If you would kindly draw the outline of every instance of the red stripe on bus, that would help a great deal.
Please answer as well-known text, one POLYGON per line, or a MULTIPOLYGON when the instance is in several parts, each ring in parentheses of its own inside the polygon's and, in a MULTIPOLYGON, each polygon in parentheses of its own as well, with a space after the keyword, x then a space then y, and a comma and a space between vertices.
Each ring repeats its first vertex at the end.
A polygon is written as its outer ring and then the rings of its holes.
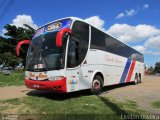
POLYGON ((126 82, 130 82, 132 75, 135 65, 136 61, 134 60, 133 59, 131 66, 127 77, 126 82))

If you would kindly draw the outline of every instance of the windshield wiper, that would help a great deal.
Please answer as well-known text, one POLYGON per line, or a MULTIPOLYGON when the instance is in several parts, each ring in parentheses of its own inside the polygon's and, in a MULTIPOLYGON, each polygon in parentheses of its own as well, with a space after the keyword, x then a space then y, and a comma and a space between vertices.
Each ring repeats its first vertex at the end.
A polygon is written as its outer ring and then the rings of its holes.
POLYGON ((42 58, 45 65, 46 70, 48 70, 47 66, 46 65, 47 61, 46 63, 46 58, 44 56, 43 51, 38 50, 40 51, 38 52, 40 52, 42 57, 40 58, 42 58))
MULTIPOLYGON (((38 50, 34 50, 32 57, 30 61, 29 66, 28 68, 31 69, 31 63, 32 63, 34 58, 36 57, 37 51, 38 50)), ((34 70, 34 67, 33 68, 34 70)))

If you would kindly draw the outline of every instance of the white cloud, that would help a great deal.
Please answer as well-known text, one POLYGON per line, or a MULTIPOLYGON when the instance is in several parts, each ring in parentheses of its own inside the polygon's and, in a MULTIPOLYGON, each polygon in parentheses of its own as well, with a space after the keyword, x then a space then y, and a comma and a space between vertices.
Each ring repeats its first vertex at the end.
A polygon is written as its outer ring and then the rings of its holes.
POLYGON ((138 11, 134 9, 129 9, 131 10, 126 10, 123 12, 119 13, 116 17, 116 19, 123 18, 121 17, 133 16, 138 13, 138 11))
POLYGON ((111 34, 112 35, 122 41, 127 43, 130 42, 138 42, 143 40, 148 39, 151 37, 156 36, 154 35, 159 35, 160 33, 160 29, 155 28, 155 27, 150 25, 142 24, 136 26, 132 26, 127 24, 115 24, 111 26, 107 31, 107 33, 111 34))
POLYGON ((143 7, 142 7, 139 9, 133 9, 133 8, 129 10, 125 10, 124 12, 121 12, 114 18, 118 19, 123 17, 134 16, 135 15, 142 10, 149 8, 149 4, 144 4, 143 7))
POLYGON ((143 46, 141 45, 133 46, 133 48, 143 53, 148 54, 156 55, 160 55, 160 35, 152 37, 145 41, 145 42, 143 46))
POLYGON ((132 9, 130 10, 125 10, 126 16, 132 16, 136 14, 138 12, 136 10, 132 9))
MULTIPOLYGON (((133 48, 142 53, 145 54, 159 55, 160 55, 160 52, 158 51, 156 51, 152 49, 147 48, 144 44, 144 46, 140 45, 136 45, 138 46, 133 46, 133 48)), ((155 46, 151 47, 154 48, 154 47, 155 46)))
POLYGON ((145 47, 141 45, 136 45, 138 46, 133 46, 133 48, 142 53, 145 53, 146 52, 146 48, 145 47))
POLYGON ((155 49, 160 50, 160 35, 156 36, 150 38, 146 41, 144 45, 146 46, 144 47, 155 49))
POLYGON ((4 36, 4 34, 8 31, 6 29, 2 29, 1 32, 0 36, 1 35, 3 38, 4 36))
POLYGON ((145 41, 144 45, 142 46, 143 45, 133 46, 133 48, 145 54, 160 55, 160 35, 152 37, 145 41))
POLYGON ((151 54, 156 55, 160 55, 160 52, 151 52, 151 54))
POLYGON ((149 8, 149 4, 144 4, 143 7, 143 9, 145 9, 149 8))
POLYGON ((117 18, 121 18, 125 16, 125 14, 123 13, 119 13, 116 18, 119 19, 117 18))
MULTIPOLYGON (((17 27, 21 27, 25 28, 26 27, 22 24, 26 24, 30 26, 35 29, 39 28, 38 27, 33 21, 31 16, 30 15, 26 15, 22 14, 24 15, 17 15, 16 18, 13 19, 11 24, 9 25, 15 25, 17 27)), ((3 35, 7 32, 6 29, 2 29, 1 31, 1 33, 2 31, 1 36, 5 36, 3 35)))
POLYGON ((96 27, 101 29, 104 30, 104 22, 105 24, 104 20, 103 20, 98 16, 91 16, 93 17, 86 18, 85 21, 96 27))
POLYGON ((33 21, 31 16, 30 15, 26 15, 22 14, 24 15, 17 15, 15 19, 14 18, 11 24, 12 25, 14 25, 18 27, 26 27, 22 24, 26 24, 34 28, 35 29, 39 28, 38 27, 33 21))

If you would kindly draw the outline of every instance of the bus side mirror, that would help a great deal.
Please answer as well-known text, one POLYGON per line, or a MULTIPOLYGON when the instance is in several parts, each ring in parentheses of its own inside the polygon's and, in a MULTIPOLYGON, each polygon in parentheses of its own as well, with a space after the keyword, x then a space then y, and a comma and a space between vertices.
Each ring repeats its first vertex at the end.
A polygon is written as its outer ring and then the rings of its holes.
POLYGON ((61 47, 62 45, 62 39, 64 34, 67 33, 72 34, 72 30, 68 28, 64 28, 62 29, 57 33, 56 40, 56 45, 57 47, 61 47))
POLYGON ((20 55, 20 51, 21 45, 25 44, 29 44, 30 42, 30 40, 25 40, 18 42, 18 43, 16 47, 16 53, 18 57, 20 55))

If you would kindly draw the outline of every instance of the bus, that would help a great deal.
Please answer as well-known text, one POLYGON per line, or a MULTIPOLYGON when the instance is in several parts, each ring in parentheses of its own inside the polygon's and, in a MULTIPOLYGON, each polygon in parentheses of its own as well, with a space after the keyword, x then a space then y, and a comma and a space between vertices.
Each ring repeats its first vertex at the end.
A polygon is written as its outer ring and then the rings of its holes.
POLYGON ((26 57, 25 77, 24 80, 25 84, 28 88, 42 90, 49 90, 54 92, 67 93, 81 90, 90 89, 93 94, 100 94, 104 86, 133 82, 136 84, 140 83, 144 75, 144 59, 143 54, 137 51, 129 46, 109 35, 105 32, 97 28, 86 22, 82 19, 75 17, 66 17, 68 18, 59 19, 55 21, 46 24, 37 29, 32 39, 33 40, 23 40, 18 43, 16 47, 16 52, 19 57, 20 53, 20 49, 23 44, 29 44, 29 46, 26 57))

